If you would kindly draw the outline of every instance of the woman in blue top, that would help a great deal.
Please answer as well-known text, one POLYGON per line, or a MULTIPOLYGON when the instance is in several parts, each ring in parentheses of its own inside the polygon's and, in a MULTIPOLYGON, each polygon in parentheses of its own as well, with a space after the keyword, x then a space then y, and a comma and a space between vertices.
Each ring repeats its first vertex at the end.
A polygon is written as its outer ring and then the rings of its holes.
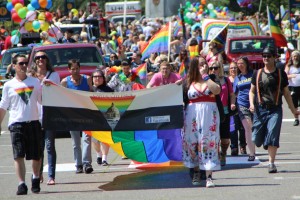
POLYGON ((250 65, 247 57, 242 57, 237 60, 238 69, 238 75, 235 77, 233 86, 234 92, 237 96, 237 102, 238 106, 239 116, 242 122, 245 132, 246 141, 250 152, 249 155, 248 161, 254 161, 255 159, 255 146, 253 142, 252 141, 252 118, 253 116, 249 109, 250 105, 249 98, 249 94, 253 72, 250 68, 250 65))

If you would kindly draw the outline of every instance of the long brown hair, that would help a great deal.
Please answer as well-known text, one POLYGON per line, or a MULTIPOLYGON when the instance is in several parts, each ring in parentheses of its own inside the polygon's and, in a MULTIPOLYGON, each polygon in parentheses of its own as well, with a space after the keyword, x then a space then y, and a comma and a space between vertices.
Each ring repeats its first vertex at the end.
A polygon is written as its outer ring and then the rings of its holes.
POLYGON ((186 83, 187 89, 188 89, 193 82, 196 82, 200 80, 201 78, 201 76, 199 70, 199 59, 202 58, 206 65, 207 63, 205 58, 201 56, 196 56, 198 57, 195 57, 191 60, 190 65, 188 72, 187 79, 187 85, 186 83))

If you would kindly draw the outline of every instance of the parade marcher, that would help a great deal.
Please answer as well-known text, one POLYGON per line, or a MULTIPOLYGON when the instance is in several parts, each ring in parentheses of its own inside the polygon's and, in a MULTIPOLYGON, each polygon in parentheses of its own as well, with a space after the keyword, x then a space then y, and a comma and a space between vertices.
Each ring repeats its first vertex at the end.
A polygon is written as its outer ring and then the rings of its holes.
MULTIPOLYGON (((234 156, 238 156, 239 152, 239 146, 245 151, 240 152, 241 154, 245 153, 246 145, 245 132, 237 111, 236 113, 232 115, 230 121, 231 121, 230 124, 232 126, 230 130, 230 134, 231 146, 230 144, 231 150, 231 155, 234 156)), ((232 85, 233 85, 234 80, 237 75, 237 63, 235 62, 231 62, 229 66, 229 75, 228 77, 232 85)))
POLYGON ((279 147, 279 141, 283 114, 282 111, 282 96, 284 96, 289 107, 292 113, 297 117, 300 113, 294 106, 288 87, 288 79, 286 73, 275 66, 275 60, 276 54, 274 49, 270 47, 266 47, 263 51, 262 55, 264 64, 264 68, 261 69, 254 72, 251 83, 251 88, 249 93, 250 107, 250 111, 254 113, 253 121, 252 138, 253 141, 257 147, 263 146, 265 150, 268 150, 269 158, 269 162, 268 173, 276 173, 277 169, 274 163, 277 151, 279 147))
POLYGON ((149 83, 147 84, 147 88, 155 87, 158 86, 165 85, 173 83, 179 83, 182 81, 180 77, 175 73, 171 71, 171 66, 168 62, 164 61, 160 64, 160 72, 154 74, 149 83))
POLYGON ((66 30, 63 37, 58 40, 58 43, 77 43, 75 42, 77 41, 72 38, 73 30, 69 29, 67 30, 66 30))
MULTIPOLYGON (((35 61, 35 65, 32 70, 31 73, 32 76, 38 78, 42 84, 45 79, 49 80, 56 84, 60 84, 60 78, 58 73, 54 71, 54 70, 46 53, 42 51, 38 51, 35 55, 34 60, 35 61)), ((43 151, 46 146, 46 148, 48 156, 48 178, 47 185, 55 185, 55 180, 56 160, 57 156, 55 146, 55 137, 56 133, 55 131, 43 130, 43 137, 44 141, 42 147, 43 151)), ((40 177, 42 183, 43 181, 43 164, 44 154, 42 151, 42 160, 41 164, 40 177)), ((40 120, 41 124, 42 122, 42 105, 38 104, 40 120)))
POLYGON ((27 195, 28 189, 25 183, 25 177, 26 171, 24 159, 28 160, 32 160, 32 170, 33 174, 31 178, 32 184, 31 191, 34 193, 40 193, 40 162, 42 151, 41 145, 42 141, 41 125, 39 121, 39 116, 37 102, 41 103, 41 86, 39 80, 33 77, 27 76, 28 59, 26 55, 18 54, 13 58, 15 64, 13 66, 16 72, 15 77, 4 84, 0 106, 0 124, 2 124, 6 112, 9 108, 9 117, 8 126, 11 136, 15 168, 19 183, 18 189, 16 193, 18 195, 27 195))
MULTIPOLYGON (((253 73, 254 72, 250 69, 250 65, 247 57, 241 57, 237 60, 238 70, 238 75, 235 77, 233 87, 235 95, 236 93, 237 99, 237 105, 240 119, 242 122, 245 132, 245 136, 248 148, 250 152, 249 155, 248 161, 254 161, 255 159, 255 146, 251 139, 252 127, 252 118, 253 116, 249 109, 250 105, 249 100, 249 92, 251 85, 251 81, 253 73)), ((246 154, 246 150, 242 146, 240 150, 241 154, 246 154)))
MULTIPOLYGON (((80 131, 72 131, 71 129, 70 133, 72 138, 73 147, 74 151, 74 157, 76 164, 76 173, 81 173, 84 171, 85 173, 89 173, 93 172, 93 169, 91 163, 92 163, 91 152, 91 136, 90 136, 83 132, 82 134, 83 152, 83 154, 81 148, 80 131)), ((61 81, 61 85, 67 88, 76 90, 87 91, 92 91, 92 81, 90 76, 80 74, 80 63, 79 61, 75 59, 71 59, 68 63, 68 68, 71 75, 66 77, 61 81)))
POLYGON ((210 79, 208 75, 208 67, 203 57, 199 58, 197 57, 191 60, 190 68, 184 88, 186 99, 185 119, 183 131, 183 161, 185 166, 189 168, 194 168, 194 171, 192 183, 194 185, 201 185, 200 173, 199 169, 206 171, 206 188, 216 187, 212 180, 212 171, 216 170, 220 170, 219 149, 220 136, 219 131, 220 119, 217 105, 215 95, 220 93, 221 89, 219 85, 210 79))
MULTIPOLYGON (((289 80, 289 89, 290 89, 293 102, 295 108, 298 108, 300 105, 300 52, 296 50, 297 51, 293 51, 290 59, 287 65, 286 66, 285 71, 289 80)), ((295 115, 295 120, 293 124, 294 126, 298 126, 299 124, 299 119, 297 115, 295 115)))
MULTIPOLYGON (((92 73, 93 91, 96 92, 113 92, 113 90, 109 87, 107 86, 106 79, 104 74, 101 70, 97 70, 92 73)), ((97 164, 104 166, 108 166, 107 157, 109 149, 109 145, 105 143, 99 141, 93 138, 92 137, 93 146, 97 154, 97 164)))
POLYGON ((227 77, 224 76, 224 71, 223 67, 221 63, 217 61, 214 61, 209 68, 209 72, 210 74, 214 74, 216 78, 215 81, 219 83, 220 83, 221 89, 220 95, 223 106, 225 117, 224 122, 223 120, 220 124, 220 133, 221 143, 220 162, 221 166, 225 166, 226 164, 226 160, 227 150, 229 146, 230 142, 230 117, 229 112, 236 109, 235 102, 236 101, 235 96, 233 92, 232 85, 230 81, 227 77))
POLYGON ((218 61, 222 64, 224 63, 222 55, 218 50, 217 45, 215 42, 210 42, 209 45, 209 50, 207 55, 206 56, 206 62, 207 60, 209 67, 214 61, 218 61))

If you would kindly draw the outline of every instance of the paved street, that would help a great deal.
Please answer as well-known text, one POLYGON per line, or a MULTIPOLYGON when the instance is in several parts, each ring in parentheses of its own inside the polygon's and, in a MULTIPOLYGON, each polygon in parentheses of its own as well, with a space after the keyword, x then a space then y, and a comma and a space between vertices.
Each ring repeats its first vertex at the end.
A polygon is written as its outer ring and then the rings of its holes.
MULTIPOLYGON (((15 195, 17 187, 17 180, 13 164, 10 137, 6 127, 7 121, 5 121, 2 127, 2 134, 0 137, 0 199, 70 199, 74 200, 79 199, 123 199, 142 200, 150 199, 165 200, 170 199, 174 200, 178 199, 213 199, 248 200, 252 199, 275 200, 300 199, 300 134, 299 127, 292 127, 293 118, 286 106, 284 107, 284 120, 282 124, 281 141, 281 147, 278 153, 277 160, 278 174, 267 174, 268 158, 266 152, 261 148, 257 149, 257 157, 255 162, 248 162, 246 157, 228 157, 228 165, 220 171, 213 174, 217 188, 209 189, 202 187, 196 187, 192 185, 186 169, 182 166, 174 164, 174 166, 168 167, 156 167, 136 169, 134 165, 130 165, 131 160, 123 160, 112 151, 109 154, 108 162, 112 164, 109 167, 97 166, 94 161, 93 166, 95 171, 91 174, 75 174, 75 170, 73 158, 73 152, 70 138, 56 140, 56 144, 58 157, 57 165, 56 182, 56 186, 47 186, 47 172, 44 173, 45 181, 41 186, 42 190, 40 194, 33 194, 29 191, 28 195, 20 197, 15 195)), ((26 166, 28 171, 26 175, 26 181, 30 190, 30 183, 31 169, 30 162, 26 161, 26 166)), ((94 151, 93 158, 96 158, 94 151)), ((47 164, 47 158, 44 163, 47 164)))

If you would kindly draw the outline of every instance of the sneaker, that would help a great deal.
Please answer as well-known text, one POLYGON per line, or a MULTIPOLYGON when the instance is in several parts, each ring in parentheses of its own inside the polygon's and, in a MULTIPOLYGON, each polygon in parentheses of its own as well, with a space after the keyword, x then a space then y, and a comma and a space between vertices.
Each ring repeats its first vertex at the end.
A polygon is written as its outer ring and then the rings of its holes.
POLYGON ((226 164, 226 154, 222 153, 220 155, 220 162, 221 166, 225 166, 226 164))
POLYGON ((102 163, 102 166, 108 166, 110 164, 106 163, 108 162, 104 160, 102 163))
POLYGON ((198 186, 201 185, 200 176, 200 172, 199 171, 195 171, 193 175, 192 183, 194 186, 198 186))
POLYGON ((88 164, 85 164, 84 166, 84 170, 86 174, 89 174, 93 172, 93 170, 92 165, 88 164))
POLYGON ((275 165, 276 164, 269 164, 268 171, 270 173, 277 173, 277 169, 275 165))
POLYGON ((295 119, 294 124, 293 122, 293 126, 298 126, 299 124, 299 119, 295 119))
POLYGON ((249 154, 248 161, 255 161, 255 156, 250 156, 249 154))
POLYGON ((34 193, 39 193, 41 189, 40 188, 40 178, 37 178, 33 179, 32 177, 32 184, 31 191, 34 193))
POLYGON ((28 189, 25 183, 22 183, 22 184, 18 186, 18 191, 17 189, 16 195, 27 195, 28 189))
POLYGON ((240 150, 240 154, 245 155, 247 154, 246 147, 241 147, 240 150))
POLYGON ((206 186, 207 188, 211 188, 215 187, 215 185, 212 180, 211 178, 207 178, 206 182, 206 186))
POLYGON ((97 164, 100 165, 102 164, 102 158, 101 157, 97 157, 97 164))
POLYGON ((78 165, 80 166, 76 166, 76 174, 83 173, 83 169, 82 165, 78 165))
POLYGON ((238 148, 234 148, 232 149, 231 150, 231 156, 238 156, 238 148))

